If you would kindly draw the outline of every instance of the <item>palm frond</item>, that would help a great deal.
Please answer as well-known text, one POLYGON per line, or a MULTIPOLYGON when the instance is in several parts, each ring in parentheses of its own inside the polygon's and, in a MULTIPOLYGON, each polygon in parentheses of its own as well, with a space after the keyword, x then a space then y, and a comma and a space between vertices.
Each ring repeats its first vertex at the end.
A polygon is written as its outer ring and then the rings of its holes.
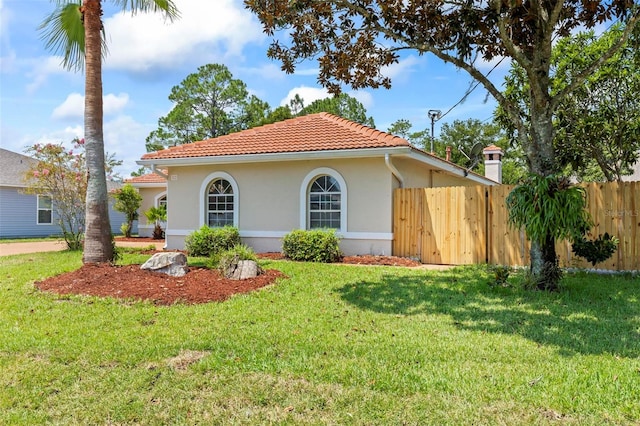
POLYGON ((140 12, 146 13, 147 12, 161 12, 167 20, 173 21, 179 18, 180 14, 173 1, 174 0, 112 0, 112 3, 123 10, 129 10, 133 14, 140 12))
POLYGON ((84 27, 82 21, 82 14, 80 10, 81 4, 73 2, 57 2, 58 4, 55 9, 40 25, 38 29, 41 34, 41 38, 46 44, 46 48, 56 54, 60 54, 63 58, 62 65, 67 69, 77 71, 84 69, 84 50, 85 42, 84 27))

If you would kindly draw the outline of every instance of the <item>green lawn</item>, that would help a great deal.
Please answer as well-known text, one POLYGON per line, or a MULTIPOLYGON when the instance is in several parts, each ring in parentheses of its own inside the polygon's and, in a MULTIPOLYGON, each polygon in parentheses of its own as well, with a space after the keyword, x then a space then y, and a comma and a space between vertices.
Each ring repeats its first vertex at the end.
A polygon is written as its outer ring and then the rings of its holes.
MULTIPOLYGON (((263 267, 279 269, 289 276, 266 289, 219 303, 162 307, 148 303, 81 297, 60 297, 35 291, 33 281, 79 267, 81 253, 60 252, 0 257, 0 424, 331 424, 510 425, 525 424, 628 425, 640 423, 640 278, 578 275, 567 277, 565 292, 554 294, 488 287, 489 276, 482 267, 470 267, 441 272, 395 268, 265 261, 263 267)), ((140 263, 146 256, 127 254, 124 262, 140 263)))

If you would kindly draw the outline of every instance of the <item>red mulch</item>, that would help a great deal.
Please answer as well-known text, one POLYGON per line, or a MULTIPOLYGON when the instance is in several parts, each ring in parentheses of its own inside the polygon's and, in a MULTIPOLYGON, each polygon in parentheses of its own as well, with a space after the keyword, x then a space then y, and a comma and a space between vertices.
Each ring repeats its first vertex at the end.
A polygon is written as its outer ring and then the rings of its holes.
POLYGON ((34 283, 40 290, 53 292, 59 294, 78 294, 139 300, 149 300, 158 305, 168 305, 176 303, 194 304, 225 300, 234 294, 250 292, 271 284, 278 278, 285 276, 278 270, 267 270, 256 278, 241 280, 232 280, 224 278, 217 270, 191 267, 189 272, 183 277, 173 277, 163 274, 140 269, 140 265, 113 266, 108 264, 86 264, 77 270, 34 283))
MULTIPOLYGON (((137 300, 149 300, 158 305, 170 305, 176 303, 194 304, 225 300, 234 294, 250 292, 269 285, 284 274, 276 270, 267 270, 256 278, 241 280, 226 279, 216 270, 192 267, 184 277, 177 278, 163 274, 140 269, 140 265, 113 266, 106 264, 87 264, 77 270, 52 277, 34 284, 41 290, 61 294, 79 294, 137 300)), ((391 256, 348 256, 343 258, 342 263, 358 264, 415 267, 421 264, 411 259, 391 256)), ((283 259, 282 253, 262 253, 257 256, 263 259, 283 259)), ((132 238, 121 240, 145 241, 148 239, 132 238)))

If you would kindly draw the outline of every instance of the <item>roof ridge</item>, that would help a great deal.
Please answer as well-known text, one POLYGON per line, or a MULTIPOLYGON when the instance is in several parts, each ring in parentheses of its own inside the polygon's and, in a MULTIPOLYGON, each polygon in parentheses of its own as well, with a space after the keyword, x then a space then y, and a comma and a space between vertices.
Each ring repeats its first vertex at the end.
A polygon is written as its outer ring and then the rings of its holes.
POLYGON ((217 137, 168 148, 162 151, 144 154, 142 159, 165 158, 203 157, 209 156, 321 151, 328 150, 362 149, 407 146, 412 145, 402 138, 327 112, 320 112, 288 119, 217 137))

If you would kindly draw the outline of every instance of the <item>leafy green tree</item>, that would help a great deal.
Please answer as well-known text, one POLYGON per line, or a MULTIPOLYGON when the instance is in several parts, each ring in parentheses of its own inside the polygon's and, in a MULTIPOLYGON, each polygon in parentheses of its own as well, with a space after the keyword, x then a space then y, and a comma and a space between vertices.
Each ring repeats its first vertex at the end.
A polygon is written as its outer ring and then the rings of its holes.
MULTIPOLYGON (((40 28, 47 47, 63 57, 63 64, 66 69, 85 70, 85 80, 84 128, 88 182, 86 197, 85 237, 83 259, 83 263, 102 263, 111 261, 114 256, 108 210, 108 193, 107 189, 103 129, 102 57, 106 49, 102 19, 102 0, 96 0, 57 0, 55 10, 45 19, 40 28)), ((176 18, 178 13, 172 0, 139 0, 135 1, 113 0, 113 4, 125 10, 130 9, 132 13, 149 11, 160 12, 170 19, 176 18)))
MULTIPOLYGON (((601 65, 612 58, 627 40, 640 18, 640 8, 637 1, 620 0, 594 1, 578 0, 532 1, 418 1, 372 0, 349 1, 339 0, 298 0, 292 3, 288 0, 244 0, 247 7, 259 17, 266 33, 274 37, 267 56, 280 60, 284 71, 293 72, 299 61, 312 58, 317 59, 319 67, 318 81, 333 93, 340 92, 342 85, 347 84, 355 89, 366 87, 390 87, 391 79, 383 73, 384 68, 397 62, 401 51, 415 50, 420 54, 429 53, 465 71, 482 85, 497 101, 516 130, 530 172, 545 177, 557 175, 561 168, 555 153, 553 116, 563 99, 576 89, 601 65), (552 93, 553 77, 551 68, 552 44, 558 37, 566 36, 577 27, 594 28, 597 24, 613 19, 624 21, 625 28, 620 36, 602 56, 586 65, 562 91, 552 93), (507 57, 522 67, 529 85, 529 110, 524 110, 504 94, 478 66, 480 59, 484 63, 507 57)), ((557 262, 551 238, 532 243, 531 271, 534 276, 540 276, 546 263, 557 262)))
POLYGON ((340 93, 339 95, 317 100, 305 107, 303 107, 298 116, 302 116, 320 112, 327 112, 354 122, 362 124, 370 127, 375 128, 375 124, 373 118, 367 115, 366 108, 356 99, 344 93, 340 93))
POLYGON ((257 122, 266 115, 267 105, 254 96, 250 97, 243 80, 235 79, 227 67, 221 64, 208 64, 198 68, 197 72, 188 75, 179 85, 172 87, 169 98, 175 105, 167 115, 159 119, 159 127, 147 137, 147 150, 155 150, 160 147, 172 146, 220 136, 248 128, 248 126, 257 122))
MULTIPOLYGON (((586 210, 586 198, 584 189, 570 184, 568 179, 552 176, 542 177, 538 175, 531 175, 526 182, 516 187, 505 200, 509 211, 509 223, 517 227, 524 227, 527 236, 546 250, 550 250, 556 240, 562 239, 581 240, 584 230, 589 228, 591 220, 586 210)), ((562 273, 558 265, 554 249, 552 253, 541 253, 541 257, 554 258, 554 262, 544 262, 542 274, 531 277, 536 288, 543 290, 557 290, 559 281, 562 273)))
POLYGON ((527 171, 522 150, 517 147, 511 147, 504 131, 496 123, 490 122, 486 123, 476 119, 469 119, 465 120, 455 120, 451 123, 444 123, 440 130, 440 134, 435 143, 435 148, 437 155, 445 157, 447 145, 451 147, 451 161, 467 168, 471 167, 477 173, 484 174, 484 162, 482 158, 476 159, 467 158, 470 154, 474 145, 479 144, 484 148, 491 145, 495 145, 503 149, 504 154, 502 167, 503 183, 508 184, 516 184, 527 175, 527 171))
POLYGON ((139 177, 144 175, 148 173, 148 169, 144 167, 141 167, 137 170, 130 173, 131 177, 139 177))
MULTIPOLYGON (((442 158, 446 158, 446 148, 451 146, 451 161, 463 167, 468 168, 479 174, 484 174, 484 162, 481 157, 475 160, 468 158, 474 145, 478 142, 483 148, 491 145, 495 145, 503 149, 504 153, 502 168, 503 184, 516 184, 525 177, 527 173, 522 152, 518 147, 511 147, 504 131, 494 122, 486 123, 476 119, 468 119, 466 120, 455 120, 451 123, 446 123, 442 125, 439 136, 434 140, 434 150, 436 155, 442 158)), ((388 132, 402 137, 421 149, 430 150, 430 130, 412 131, 412 125, 410 121, 405 119, 399 119, 389 127, 388 132)))
MULTIPOLYGON (((555 150, 560 167, 568 166, 580 180, 621 180, 624 175, 632 172, 631 168, 637 160, 640 147, 640 93, 640 31, 636 30, 627 43, 609 60, 588 76, 570 95, 563 98, 553 116, 553 122, 556 129, 555 138, 555 150)), ((623 27, 618 25, 613 27, 600 37, 596 37, 593 31, 584 32, 560 39, 553 49, 552 62, 554 76, 551 92, 555 93, 563 91, 591 63, 598 60, 623 35, 623 27)), ((525 70, 515 63, 507 76, 505 95, 526 112, 529 108, 529 92, 530 88, 525 70)), ((499 108, 496 113, 497 119, 507 128, 512 141, 517 137, 517 133, 503 109, 499 108)))
POLYGON ((127 221, 121 225, 121 229, 126 238, 130 238, 133 226, 133 222, 138 219, 139 215, 138 210, 142 203, 142 197, 136 188, 129 184, 125 184, 120 188, 113 191, 112 195, 116 201, 114 205, 114 210, 124 213, 127 221))
MULTIPOLYGON (((38 162, 30 167, 23 178, 26 185, 25 192, 29 194, 46 195, 52 199, 52 210, 55 214, 67 246, 71 250, 81 250, 85 226, 87 183, 87 171, 86 158, 83 139, 74 139, 72 148, 68 149, 62 144, 35 144, 25 151, 38 162)), ((106 173, 111 173, 113 168, 123 163, 113 159, 112 155, 106 155, 105 166, 106 173)))

